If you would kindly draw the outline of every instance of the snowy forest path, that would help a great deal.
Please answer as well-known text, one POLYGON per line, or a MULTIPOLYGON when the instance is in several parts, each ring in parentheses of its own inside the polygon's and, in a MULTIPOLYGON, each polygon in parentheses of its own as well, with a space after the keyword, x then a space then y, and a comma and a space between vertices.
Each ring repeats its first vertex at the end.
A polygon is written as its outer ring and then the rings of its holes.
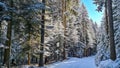
POLYGON ((95 63, 94 57, 95 58, 94 56, 90 56, 92 57, 79 58, 73 58, 75 57, 68 59, 70 60, 66 60, 62 62, 58 62, 47 66, 47 68, 96 68, 95 63))

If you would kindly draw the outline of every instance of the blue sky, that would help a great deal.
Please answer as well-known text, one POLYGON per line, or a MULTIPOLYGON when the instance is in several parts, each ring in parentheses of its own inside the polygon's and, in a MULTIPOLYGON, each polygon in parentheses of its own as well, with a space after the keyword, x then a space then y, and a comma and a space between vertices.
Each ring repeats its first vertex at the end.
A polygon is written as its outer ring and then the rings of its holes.
POLYGON ((92 0, 81 0, 82 2, 83 4, 84 2, 84 6, 85 5, 88 12, 89 17, 100 26, 101 21, 103 16, 103 13, 101 12, 96 11, 96 7, 97 8, 95 4, 94 5, 92 0))

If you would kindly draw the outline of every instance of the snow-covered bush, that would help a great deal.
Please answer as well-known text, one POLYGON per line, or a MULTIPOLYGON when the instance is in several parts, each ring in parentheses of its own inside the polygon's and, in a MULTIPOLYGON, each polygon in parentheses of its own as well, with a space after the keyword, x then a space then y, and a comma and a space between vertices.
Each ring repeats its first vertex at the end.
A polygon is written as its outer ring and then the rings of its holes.
POLYGON ((99 62, 109 59, 110 53, 109 48, 109 44, 108 40, 109 42, 108 37, 105 32, 105 30, 104 26, 105 28, 104 23, 102 23, 100 29, 99 27, 99 32, 97 42, 98 43, 97 46, 97 53, 95 58, 95 62, 97 66, 101 63, 99 62))
POLYGON ((118 58, 114 61, 110 60, 110 59, 103 61, 101 61, 99 66, 97 67, 100 68, 120 68, 120 59, 118 58))

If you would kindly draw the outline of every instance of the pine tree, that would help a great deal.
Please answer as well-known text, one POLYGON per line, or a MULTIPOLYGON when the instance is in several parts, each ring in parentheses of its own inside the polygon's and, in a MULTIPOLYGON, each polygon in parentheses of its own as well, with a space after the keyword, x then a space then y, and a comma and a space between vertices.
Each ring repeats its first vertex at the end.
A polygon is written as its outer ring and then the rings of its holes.
POLYGON ((114 32, 115 36, 115 40, 116 50, 116 54, 118 55, 116 55, 118 59, 120 56, 120 52, 119 54, 120 48, 119 49, 120 44, 119 46, 120 42, 120 39, 119 41, 120 37, 120 26, 119 28, 120 24, 119 21, 120 21, 119 17, 120 19, 120 15, 119 11, 120 11, 119 7, 120 3, 119 0, 113 0, 113 14, 114 18, 113 16, 114 25, 114 29, 115 33, 114 32))

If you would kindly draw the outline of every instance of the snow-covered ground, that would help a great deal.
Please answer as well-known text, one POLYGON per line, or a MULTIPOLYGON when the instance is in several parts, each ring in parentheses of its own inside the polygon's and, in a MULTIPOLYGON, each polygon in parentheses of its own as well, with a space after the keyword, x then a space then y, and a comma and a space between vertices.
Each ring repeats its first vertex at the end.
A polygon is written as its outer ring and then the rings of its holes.
POLYGON ((47 66, 47 68, 96 68, 94 60, 95 57, 93 56, 89 57, 81 58, 70 58, 69 60, 65 60, 65 61, 52 64, 47 66))
MULTIPOLYGON (((92 57, 78 58, 72 57, 68 59, 70 60, 65 60, 61 62, 57 62, 49 65, 44 65, 46 66, 42 68, 97 68, 95 65, 94 57, 95 58, 94 56, 90 56, 92 57)), ((23 65, 22 66, 14 67, 11 68, 41 68, 35 65, 23 65)))

